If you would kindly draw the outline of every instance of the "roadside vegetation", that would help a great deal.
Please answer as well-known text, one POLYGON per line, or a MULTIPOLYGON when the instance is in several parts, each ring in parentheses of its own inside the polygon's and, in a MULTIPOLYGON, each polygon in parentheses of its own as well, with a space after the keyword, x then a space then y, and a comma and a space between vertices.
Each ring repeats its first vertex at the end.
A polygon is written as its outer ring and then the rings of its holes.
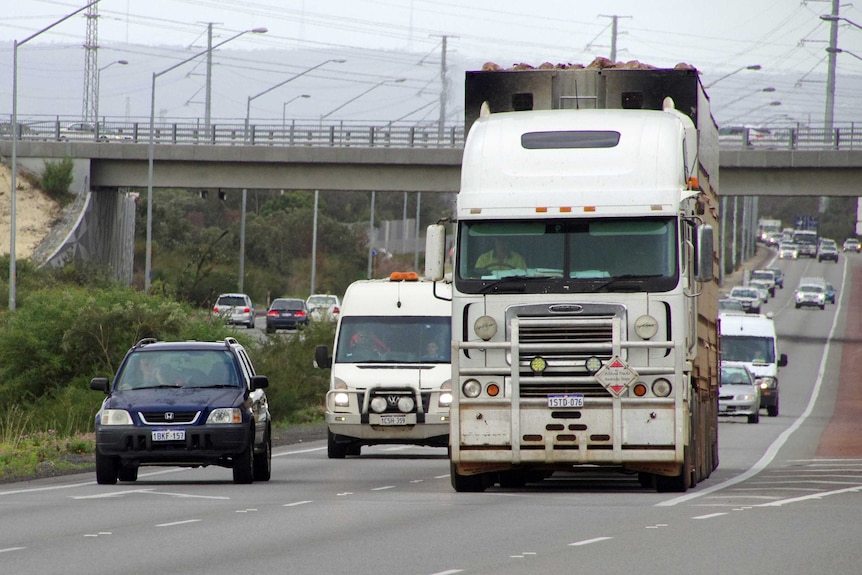
MULTIPOLYGON (((175 190, 157 190, 154 196, 153 281, 149 295, 142 292, 146 221, 145 193, 138 202, 136 222, 135 271, 131 288, 117 283, 106 269, 76 261, 58 269, 37 267, 27 259, 17 261, 16 310, 10 314, 5 297, 0 298, 0 482, 90 467, 94 448, 93 419, 104 396, 88 388, 92 377, 113 377, 127 350, 141 338, 152 337, 162 340, 217 340, 235 336, 248 350, 258 372, 269 377, 268 398, 275 425, 321 424, 329 371, 313 367, 314 348, 322 343, 332 347, 335 323, 318 323, 298 332, 256 339, 246 330, 229 327, 213 318, 210 310, 218 294, 238 290, 241 196, 235 191, 222 196, 175 190)), ((309 294, 312 254, 313 192, 259 192, 248 193, 244 291, 251 296, 260 314, 274 297, 305 297, 309 294)), ((370 207, 368 194, 320 194, 316 264, 316 292, 342 294, 351 282, 367 276, 368 246, 366 234, 370 207)), ((402 218, 403 194, 378 194, 375 216, 378 220, 402 218)), ((413 267, 413 255, 373 262, 375 277, 413 267)), ((423 221, 434 221, 445 213, 446 198, 423 200, 423 221)), ((9 294, 9 255, 0 257, 0 293, 9 294)), ((47 179, 63 180, 67 166, 45 166, 47 179)))

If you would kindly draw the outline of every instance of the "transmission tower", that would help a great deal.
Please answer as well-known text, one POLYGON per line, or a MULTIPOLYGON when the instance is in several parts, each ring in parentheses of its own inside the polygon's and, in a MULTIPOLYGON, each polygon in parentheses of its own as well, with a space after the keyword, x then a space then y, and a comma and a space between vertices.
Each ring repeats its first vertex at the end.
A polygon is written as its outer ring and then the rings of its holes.
POLYGON ((84 122, 97 122, 96 112, 98 66, 97 62, 98 52, 98 4, 93 4, 88 9, 85 15, 87 24, 86 39, 84 44, 85 58, 84 83, 82 118, 84 122))

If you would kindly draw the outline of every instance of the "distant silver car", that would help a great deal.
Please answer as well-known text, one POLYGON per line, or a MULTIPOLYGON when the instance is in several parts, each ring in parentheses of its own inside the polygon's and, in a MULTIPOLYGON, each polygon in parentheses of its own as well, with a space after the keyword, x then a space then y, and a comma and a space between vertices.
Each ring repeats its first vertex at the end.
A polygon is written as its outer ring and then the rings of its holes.
POLYGON ((797 244, 789 243, 782 243, 779 247, 779 259, 791 259, 796 260, 799 256, 799 249, 797 244))
POLYGON ((97 136, 97 127, 94 123, 86 122, 78 122, 67 125, 59 130, 59 139, 62 141, 84 141, 107 142, 114 142, 131 141, 131 137, 122 135, 113 130, 99 126, 97 136))
POLYGON ((736 286, 731 289, 729 297, 741 302, 746 312, 751 313, 760 313, 762 302, 763 304, 763 295, 759 289, 755 287, 741 286, 736 286))
POLYGON ((719 416, 746 416, 748 423, 755 424, 759 423, 760 395, 760 387, 756 384, 754 376, 745 364, 737 362, 729 362, 723 361, 720 368, 719 391, 719 416))
POLYGON ((311 294, 306 301, 306 305, 308 309, 309 317, 312 321, 336 321, 340 312, 340 301, 337 295, 323 294, 311 294))
POLYGON ((244 325, 249 329, 255 328, 255 310, 251 300, 247 294, 239 293, 227 293, 219 295, 213 309, 213 315, 222 318, 227 324, 244 325))

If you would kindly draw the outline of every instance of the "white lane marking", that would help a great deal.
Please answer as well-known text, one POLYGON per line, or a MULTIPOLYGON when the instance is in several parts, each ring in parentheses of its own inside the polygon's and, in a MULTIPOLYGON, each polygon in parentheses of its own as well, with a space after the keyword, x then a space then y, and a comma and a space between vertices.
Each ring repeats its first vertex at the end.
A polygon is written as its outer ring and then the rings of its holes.
POLYGON ((190 519, 189 520, 177 521, 168 523, 158 524, 154 527, 168 527, 188 524, 203 521, 200 519, 190 519))
POLYGON ((709 519, 722 516, 727 515, 727 513, 714 513, 710 514, 692 517, 692 519, 698 520, 705 519, 709 519))
POLYGON ((306 501, 301 501, 290 503, 285 504, 282 506, 287 507, 292 507, 311 503, 314 501, 308 500, 304 500, 306 501))
POLYGON ((781 500, 757 505, 759 507, 779 507, 788 504, 823 498, 828 496, 853 492, 857 492, 862 490, 862 485, 856 485, 856 486, 848 488, 826 492, 822 492, 803 496, 785 499, 781 500))
POLYGON ((369 489, 372 491, 379 491, 391 489, 395 488, 395 486, 391 485, 387 486, 385 486, 369 489))
POLYGON ((453 570, 449 570, 435 573, 429 575, 452 575, 463 572, 463 570, 459 569, 451 569, 453 570))
POLYGON ((594 538, 575 542, 569 544, 569 546, 581 546, 595 543, 607 540, 614 539, 611 537, 598 537, 594 538))
POLYGON ((25 547, 12 547, 10 548, 0 549, 0 553, 11 552, 15 551, 24 550, 27 548, 25 547))
POLYGON ((295 455, 309 453, 326 450, 328 447, 320 447, 318 448, 311 448, 302 450, 290 451, 278 453, 273 453, 272 456, 274 458, 284 456, 295 455))
POLYGON ((130 490, 85 496, 73 496, 72 499, 79 500, 106 498, 120 497, 125 495, 139 493, 143 494, 156 495, 184 498, 195 498, 219 500, 229 500, 231 497, 223 496, 211 496, 155 491, 155 489, 140 489, 138 490, 130 490))
POLYGON ((797 419, 775 439, 761 458, 750 468, 742 474, 712 486, 656 504, 656 506, 672 506, 713 493, 744 481, 760 473, 773 461, 781 447, 785 444, 792 434, 805 422, 812 412, 818 398, 822 386, 832 340, 836 330, 838 318, 841 317, 841 308, 844 299, 843 294, 847 279, 846 258, 845 259, 844 279, 842 285, 842 296, 838 300, 833 317, 833 321, 825 344, 814 387, 806 407, 797 419))

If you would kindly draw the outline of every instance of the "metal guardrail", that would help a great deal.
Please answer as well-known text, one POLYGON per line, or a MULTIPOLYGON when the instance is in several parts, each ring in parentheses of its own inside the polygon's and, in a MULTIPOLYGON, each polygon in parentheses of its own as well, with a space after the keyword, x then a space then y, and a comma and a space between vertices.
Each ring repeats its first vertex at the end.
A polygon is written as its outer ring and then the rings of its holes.
POLYGON ((778 127, 744 128, 737 130, 730 134, 724 134, 720 132, 719 139, 721 149, 795 150, 862 150, 862 126, 854 123, 837 125, 830 131, 820 128, 795 126, 789 127, 778 127))
MULTIPOLYGON (((395 122, 291 120, 286 122, 245 124, 244 120, 216 120, 207 128, 201 120, 161 121, 154 125, 153 139, 156 144, 184 145, 249 145, 272 146, 431 148, 463 148, 465 136, 463 124, 441 125, 437 122, 395 122)), ((795 125, 791 126, 722 129, 719 133, 720 149, 731 150, 753 149, 764 150, 862 150, 862 126, 855 123, 837 123, 832 130, 795 125)), ((88 141, 149 143, 149 121, 106 121, 96 126, 90 123, 88 131, 72 131, 70 127, 81 122, 56 118, 49 120, 19 119, 20 140, 41 141, 88 141)), ((10 139, 11 122, 0 122, 0 139, 10 139)))
MULTIPOLYGON (((193 121, 162 122, 154 125, 153 139, 156 144, 185 145, 232 145, 341 147, 446 148, 462 148, 464 143, 464 128, 462 124, 441 127, 437 122, 417 123, 379 123, 342 121, 326 122, 292 120, 286 123, 245 125, 244 121, 213 121, 208 128, 202 123, 193 121)), ((98 125, 89 124, 86 130, 72 130, 71 127, 81 122, 45 121, 19 121, 20 141, 87 141, 120 143, 129 142, 148 144, 150 140, 149 122, 105 122, 98 125)), ((11 132, 11 122, 0 124, 0 138, 8 139, 11 132)))

